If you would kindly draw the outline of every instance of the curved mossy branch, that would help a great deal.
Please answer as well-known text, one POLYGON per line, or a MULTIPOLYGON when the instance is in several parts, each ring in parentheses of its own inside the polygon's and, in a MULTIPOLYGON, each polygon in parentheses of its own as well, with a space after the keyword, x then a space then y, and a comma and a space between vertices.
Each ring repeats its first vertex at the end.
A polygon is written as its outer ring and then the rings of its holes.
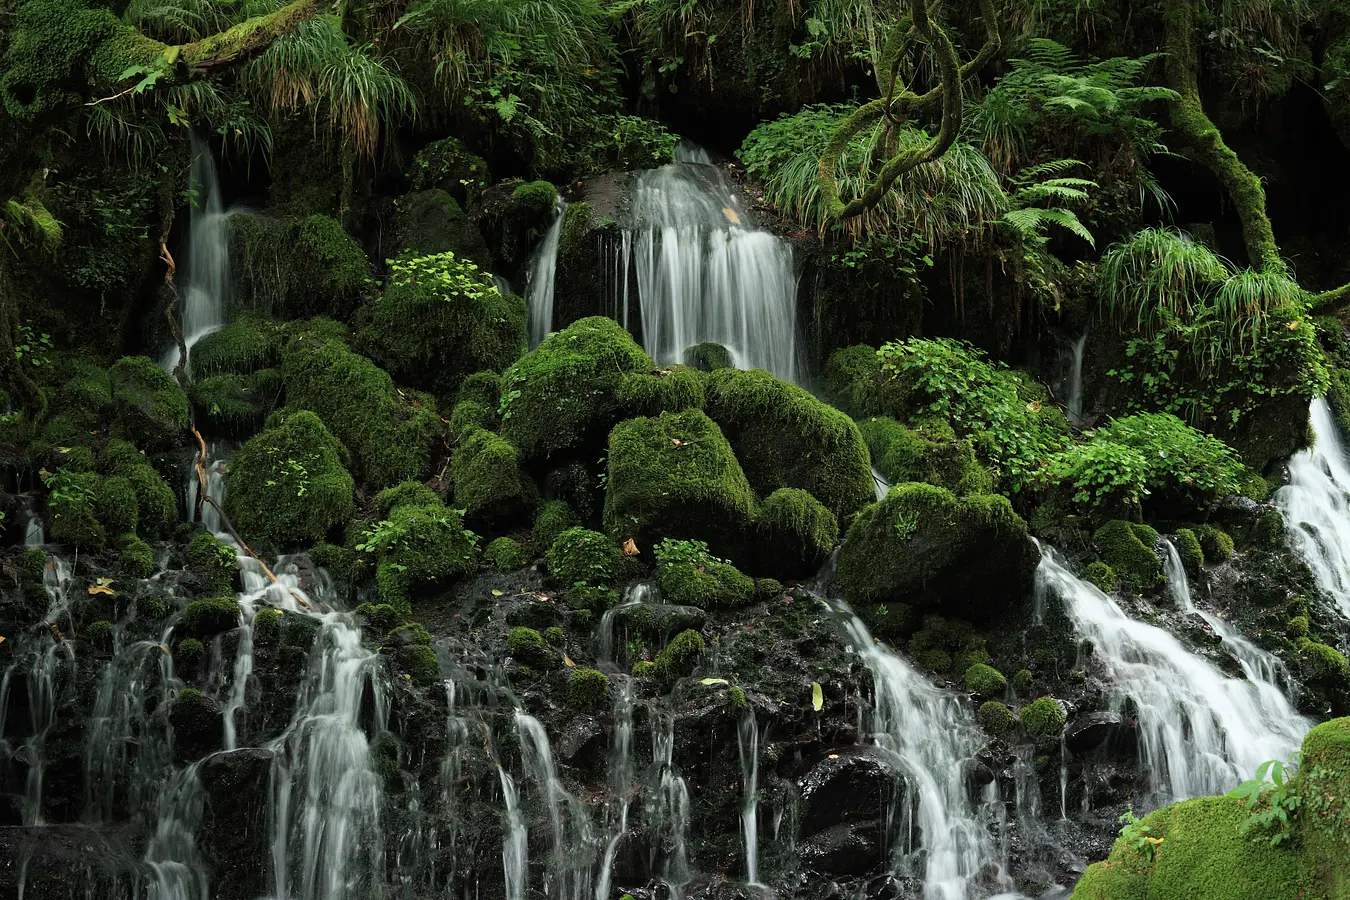
POLYGON ((1002 44, 993 0, 981 0, 981 11, 986 31, 986 41, 974 58, 962 66, 948 32, 932 18, 928 0, 913 0, 912 20, 902 19, 888 36, 878 67, 878 84, 886 96, 862 105, 841 123, 822 152, 818 167, 818 184, 830 217, 838 219, 855 217, 876 206, 904 173, 941 157, 956 140, 962 125, 964 101, 961 83, 994 57, 1002 44), (918 115, 931 112, 940 105, 941 115, 938 133, 927 145, 892 157, 859 196, 845 204, 840 197, 836 171, 841 154, 856 135, 883 117, 896 124, 918 115), (940 82, 923 95, 894 89, 903 53, 916 37, 933 50, 940 82))
POLYGON ((1219 129, 1203 110, 1198 83, 1199 60, 1196 42, 1196 14, 1199 0, 1168 0, 1165 8, 1166 42, 1166 64, 1169 86, 1181 96, 1172 106, 1172 124, 1194 159, 1213 172, 1229 195, 1239 216, 1250 264, 1266 274, 1287 274, 1287 269, 1280 255, 1266 207, 1264 190, 1259 177, 1249 169, 1224 141, 1219 129))

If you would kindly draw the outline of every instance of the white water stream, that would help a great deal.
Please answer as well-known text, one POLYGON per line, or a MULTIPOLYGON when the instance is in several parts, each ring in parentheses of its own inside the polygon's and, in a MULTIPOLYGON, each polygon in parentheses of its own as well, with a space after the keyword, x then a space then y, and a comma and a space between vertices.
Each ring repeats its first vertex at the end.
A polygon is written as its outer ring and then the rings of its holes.
POLYGON ((1283 514, 1293 547, 1306 560, 1320 587, 1335 601, 1343 616, 1350 620, 1350 462, 1347 458, 1344 436, 1340 434, 1326 399, 1317 399, 1311 405, 1311 420, 1315 435, 1313 446, 1296 454, 1289 462, 1290 483, 1276 492, 1275 500, 1283 514))
MULTIPOLYGON (((187 252, 178 267, 177 285, 181 299, 179 324, 190 361, 192 348, 200 339, 217 330, 224 324, 225 306, 230 287, 228 213, 224 208, 217 170, 209 145, 194 133, 191 138, 192 160, 189 175, 189 186, 193 193, 190 207, 187 252)), ((171 371, 179 363, 179 351, 176 345, 169 348, 161 360, 161 366, 171 371)))

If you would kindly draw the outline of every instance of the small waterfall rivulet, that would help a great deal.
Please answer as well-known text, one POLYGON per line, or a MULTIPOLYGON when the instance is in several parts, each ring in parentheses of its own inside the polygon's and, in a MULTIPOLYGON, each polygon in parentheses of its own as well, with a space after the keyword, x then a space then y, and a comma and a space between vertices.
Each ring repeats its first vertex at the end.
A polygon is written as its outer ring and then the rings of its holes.
POLYGON ((526 293, 530 347, 536 347, 548 335, 552 325, 558 252, 567 203, 560 197, 557 202, 554 221, 530 261, 526 284, 526 293))
POLYGON ((746 710, 738 722, 738 753, 740 761, 744 796, 742 803, 742 831, 744 846, 746 876, 749 884, 759 885, 758 858, 758 789, 760 734, 752 706, 746 710))
POLYGON ((1084 415, 1083 370, 1084 356, 1089 330, 1085 328, 1081 335, 1071 341, 1065 340, 1061 350, 1061 360, 1060 365, 1062 372, 1057 390, 1064 398, 1065 410, 1070 422, 1076 426, 1081 427, 1085 424, 1084 415))
MULTIPOLYGON (((187 252, 179 266, 178 289, 181 297, 179 325, 190 360, 194 343, 224 325, 225 306, 229 290, 229 252, 228 213, 224 208, 217 170, 209 145, 193 132, 191 139, 192 160, 189 176, 191 189, 194 193, 190 206, 187 252)), ((171 370, 178 364, 179 350, 175 345, 169 348, 161 361, 163 367, 171 370)))
MULTIPOLYGON (((832 604, 851 644, 873 674, 875 696, 870 731, 877 746, 893 755, 905 776, 905 789, 891 813, 890 855, 896 872, 922 877, 925 900, 963 900, 978 893, 974 882, 998 862, 998 853, 983 814, 968 794, 967 769, 986 741, 964 699, 936 687, 905 660, 874 640, 865 624, 842 601, 832 604)), ((1001 806, 996 793, 985 798, 988 805, 1001 806)))
POLYGON ((1224 793, 1251 776, 1264 760, 1289 758, 1312 723, 1297 713, 1283 694, 1272 685, 1225 676, 1215 664, 1189 650, 1167 630, 1130 618, 1116 601, 1073 574, 1053 549, 1044 548, 1036 573, 1036 614, 1039 622, 1051 601, 1061 601, 1079 637, 1092 643, 1094 661, 1117 691, 1111 705, 1118 710, 1130 701, 1137 721, 1140 764, 1149 776, 1149 808, 1176 800, 1224 793))
POLYGON ((1343 616, 1350 619, 1350 461, 1347 457, 1344 436, 1340 434, 1327 401, 1319 398, 1311 404, 1311 420, 1315 436, 1313 446, 1296 454, 1289 462, 1290 482, 1277 491, 1275 499, 1283 514, 1293 547, 1307 563, 1321 588, 1336 602, 1343 616))
MULTIPOLYGON (((738 368, 762 368, 787 381, 796 381, 796 274, 791 246, 781 238, 752 226, 736 192, 702 150, 682 143, 673 163, 635 176, 628 246, 634 257, 645 350, 660 363, 682 363, 685 349, 709 340, 725 345, 738 368)), ((629 269, 626 259, 617 274, 626 281, 629 269)))

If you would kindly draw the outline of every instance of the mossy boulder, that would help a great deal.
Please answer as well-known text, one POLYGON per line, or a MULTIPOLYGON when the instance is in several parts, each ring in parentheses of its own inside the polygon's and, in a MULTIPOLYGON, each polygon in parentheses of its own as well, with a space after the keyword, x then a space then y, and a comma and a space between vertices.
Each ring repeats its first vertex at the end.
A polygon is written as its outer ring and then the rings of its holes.
POLYGON ((672 639, 657 656, 652 674, 668 685, 672 685, 678 679, 691 673, 705 649, 705 643, 702 637, 697 631, 685 630, 672 639))
POLYGON ((664 601, 682 606, 691 606, 705 609, 718 607, 733 608, 747 605, 755 600, 755 582, 728 562, 714 558, 704 551, 676 558, 662 559, 657 568, 657 578, 664 601))
POLYGON ((429 255, 451 253, 462 259, 471 260, 483 266, 491 265, 491 256, 477 225, 452 195, 444 190, 434 188, 403 195, 394 202, 395 218, 392 227, 393 246, 418 255, 429 255))
POLYGON ((688 348, 684 351, 684 363, 688 366, 703 372, 710 373, 719 369, 730 368, 734 365, 731 353, 724 345, 714 342, 704 342, 688 348))
POLYGON ((1174 543, 1186 572, 1189 577, 1193 578, 1198 576, 1204 564, 1204 555, 1199 541, 1194 531, 1190 529, 1178 529, 1174 537, 1174 543))
POLYGON ((502 377, 503 436, 519 449, 526 458, 535 459, 579 451, 586 447, 601 447, 607 434, 627 413, 619 392, 626 376, 632 373, 648 374, 655 369, 651 361, 622 327, 609 318, 593 317, 580 320, 548 338, 512 365, 502 377))
POLYGON ((433 648, 425 644, 413 643, 395 648, 392 655, 393 661, 392 668, 399 673, 406 675, 413 684, 420 687, 427 687, 440 681, 440 662, 433 648))
POLYGON ((52 542, 69 545, 84 550, 101 550, 107 539, 107 533, 97 514, 97 500, 102 479, 95 473, 75 473, 59 470, 46 481, 50 492, 47 504, 47 534, 52 542))
POLYGON ((362 296, 372 285, 370 264, 357 241, 332 217, 311 214, 291 224, 286 234, 286 255, 282 269, 286 285, 282 303, 274 313, 285 320, 323 315, 346 320, 358 306, 362 296))
POLYGON ((1084 579, 1095 586, 1104 593, 1109 594, 1116 588, 1117 579, 1114 569, 1102 561, 1094 561, 1085 567, 1083 575, 1084 579))
POLYGON ((182 761, 197 759, 219 748, 223 740, 224 727, 218 704, 194 688, 185 688, 173 699, 169 714, 169 722, 172 727, 175 757, 182 761))
POLYGON ((1003 674, 991 666, 981 663, 976 663, 967 669, 964 677, 966 689, 970 692, 986 699, 993 699, 1002 696, 1006 690, 1007 682, 1003 674))
POLYGON ((229 374, 209 376, 196 381, 190 386, 189 395, 198 427, 204 434, 247 437, 257 431, 280 396, 282 385, 281 375, 277 369, 264 369, 245 376, 229 374))
POLYGON ((1203 524, 1196 527, 1194 531, 1200 543, 1205 563, 1214 565, 1228 561, 1232 557, 1234 550, 1234 542, 1231 536, 1217 526, 1210 524, 1203 524))
POLYGON ((97 488, 95 505, 97 517, 109 535, 118 535, 136 532, 139 516, 139 508, 134 487, 128 478, 121 476, 113 476, 103 479, 97 488))
POLYGON ((756 570, 787 578, 803 578, 817 571, 833 549, 839 534, 838 522, 833 514, 807 491, 796 488, 780 488, 767 497, 760 507, 755 519, 753 549, 756 570))
POLYGON ((183 614, 183 623, 191 634, 200 638, 209 638, 221 633, 232 630, 239 625, 240 608, 236 599, 231 595, 193 601, 183 614))
POLYGON ((282 616, 280 610, 268 608, 256 611, 253 621, 253 637, 255 644, 268 645, 274 644, 280 639, 282 616))
POLYGON ((400 506, 414 506, 435 505, 441 502, 440 497, 430 488, 418 481, 408 480, 380 491, 375 498, 375 509, 383 516, 388 516, 393 509, 400 506))
POLYGON ((448 402, 454 399, 464 378, 482 370, 500 371, 516 361, 526 347, 525 304, 517 295, 503 296, 486 272, 476 264, 449 251, 426 256, 401 255, 390 264, 389 282, 383 294, 363 308, 357 346, 390 374, 398 383, 427 391, 448 402))
POLYGON ((1019 718, 1023 729, 1031 739, 1039 744, 1045 744, 1058 741, 1066 720, 1066 715, 1061 705, 1052 697, 1047 696, 1036 699, 1020 709, 1019 718))
POLYGON ((523 548, 518 542, 509 537, 500 537, 489 543, 484 552, 484 557, 488 563, 500 571, 511 571, 521 568, 527 561, 523 548))
POLYGON ((226 594, 232 590, 236 568, 236 551, 205 530, 194 535, 188 545, 187 556, 189 569, 197 578, 202 586, 208 591, 215 594, 226 594))
POLYGON ((710 375, 705 408, 729 441, 751 486, 762 496, 784 487, 804 489, 831 510, 842 521, 876 497, 867 447, 854 421, 797 386, 779 380, 763 370, 720 369, 710 375))
POLYGON ((532 531, 533 545, 536 553, 546 552, 563 532, 580 524, 580 520, 567 503, 559 500, 551 500, 542 504, 536 516, 532 531))
POLYGON ((469 521, 501 527, 523 518, 529 513, 537 498, 537 490, 529 477, 521 469, 519 452, 507 441, 496 434, 476 427, 461 433, 452 458, 455 504, 464 509, 469 521))
POLYGON ((381 601, 407 613, 415 594, 424 588, 441 586, 475 571, 478 551, 478 537, 466 527, 460 514, 439 501, 394 506, 388 513, 388 517, 365 531, 360 550, 376 563, 376 579, 381 601))
POLYGON ((570 673, 567 688, 567 702, 571 708, 580 712, 601 712, 608 708, 610 689, 610 679, 603 673, 591 668, 576 668, 570 673))
POLYGON ((162 451, 178 446, 184 439, 189 427, 189 405, 186 395, 173 377, 147 356, 121 358, 110 370, 114 401, 118 418, 115 431, 142 449, 149 451, 162 451))
POLYGON ((627 420, 612 429, 607 459, 608 472, 604 519, 608 531, 618 539, 634 538, 640 546, 651 546, 666 538, 703 540, 715 553, 735 559, 743 554, 756 509, 756 499, 731 447, 716 424, 700 410, 627 420))
POLYGON ((656 416, 665 411, 676 412, 686 409, 698 409, 704 407, 705 393, 703 376, 695 370, 686 366, 678 365, 662 368, 650 374, 632 373, 621 382, 619 397, 628 414, 634 416, 656 416))
POLYGON ((128 576, 134 578, 148 578, 154 573, 154 558, 152 549, 149 545, 134 534, 127 533, 121 536, 118 541, 119 551, 119 562, 124 573, 128 576))
POLYGON ((870 417, 858 423, 876 469, 889 483, 922 482, 941 486, 957 494, 988 493, 992 488, 992 476, 976 459, 972 445, 968 440, 957 439, 950 433, 934 436, 917 429, 912 429, 888 417, 870 417))
POLYGON ((520 662, 535 670, 550 671, 559 668, 562 664, 557 651, 549 645, 535 629, 521 626, 513 629, 508 635, 507 646, 509 653, 520 662))
POLYGON ((304 410, 287 415, 276 425, 248 440, 232 458, 230 484, 224 500, 228 516, 246 541, 263 546, 283 546, 318 541, 352 517, 354 481, 342 463, 344 449, 316 414, 304 410))
POLYGON ((1335 680, 1340 682, 1350 675, 1350 665, 1344 655, 1334 648, 1324 644, 1316 642, 1305 637, 1297 640, 1296 645, 1299 670, 1303 677, 1311 681, 1335 680))
POLYGON ((1011 710, 1004 704, 995 700, 990 700, 981 704, 977 711, 977 720, 986 733, 993 737, 1000 738, 1005 737, 1011 733, 1015 724, 1015 719, 1011 710))
POLYGON ((618 597, 618 592, 629 573, 629 563, 615 542, 604 534, 579 527, 573 527, 561 533, 547 551, 547 562, 551 576, 567 591, 569 603, 577 608, 608 608, 618 597))
POLYGON ((280 334, 276 325, 270 321, 249 316, 242 316, 198 340, 191 349, 189 360, 194 380, 224 375, 247 375, 260 369, 273 367, 279 362, 280 334))
POLYGON ((433 402, 426 396, 398 391, 389 375, 368 359, 350 351, 342 342, 306 331, 287 344, 283 359, 283 373, 288 405, 313 411, 355 457, 360 477, 367 486, 378 489, 406 480, 423 477, 429 467, 432 442, 443 434, 443 427, 433 402))
POLYGON ((1120 584, 1127 589, 1136 592, 1146 592, 1157 586, 1163 579, 1163 567, 1155 548, 1158 537, 1155 529, 1121 520, 1112 520, 1099 528, 1093 535, 1093 539, 1102 558, 1114 571, 1120 584))
POLYGON ((893 486, 884 500, 864 509, 851 524, 839 556, 838 575, 849 600, 881 604, 902 597, 918 610, 938 611, 974 619, 996 616, 1029 595, 1038 555, 1023 520, 1016 515, 1005 496, 984 494, 960 497, 943 488, 919 482, 893 486))

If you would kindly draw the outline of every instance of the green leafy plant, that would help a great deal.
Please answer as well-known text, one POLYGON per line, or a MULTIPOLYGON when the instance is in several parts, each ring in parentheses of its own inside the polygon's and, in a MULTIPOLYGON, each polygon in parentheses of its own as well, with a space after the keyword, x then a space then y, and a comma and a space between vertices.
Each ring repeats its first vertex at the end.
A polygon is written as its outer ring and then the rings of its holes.
POLYGON ((1046 230, 1051 224, 1065 229, 1095 248, 1095 240, 1073 210, 1053 204, 1075 203, 1088 200, 1087 189, 1097 187, 1094 181, 1061 174, 1083 164, 1080 160, 1062 159, 1022 169, 1011 179, 1015 189, 1009 201, 1010 209, 1001 217, 1000 222, 1013 230, 1021 241, 1035 245, 1042 245, 1047 241, 1046 230))
POLYGON ((1250 812, 1240 827, 1241 835, 1268 842, 1273 847, 1292 841, 1296 833, 1299 811, 1303 804, 1303 798, 1295 788, 1293 777, 1301 762, 1301 753, 1296 752, 1289 761, 1269 760, 1259 765, 1254 778, 1239 785, 1232 793, 1243 800, 1250 812))
POLYGON ((49 368, 51 364, 49 353, 54 349, 49 333, 37 333, 27 324, 21 323, 16 327, 17 339, 13 345, 13 352, 16 360, 21 361, 27 359, 28 363, 37 368, 49 368))
POLYGON ((658 565, 678 563, 690 563, 696 566, 708 566, 714 563, 723 563, 728 562, 712 555, 706 542, 695 540, 681 540, 666 538, 654 546, 653 553, 658 565))
POLYGON ((1164 838, 1157 836, 1152 826, 1143 823, 1142 819, 1134 815, 1132 808, 1127 808, 1126 812, 1118 820, 1123 826, 1120 833, 1122 838, 1144 856, 1149 863, 1153 862, 1157 850, 1164 842, 1164 838))

